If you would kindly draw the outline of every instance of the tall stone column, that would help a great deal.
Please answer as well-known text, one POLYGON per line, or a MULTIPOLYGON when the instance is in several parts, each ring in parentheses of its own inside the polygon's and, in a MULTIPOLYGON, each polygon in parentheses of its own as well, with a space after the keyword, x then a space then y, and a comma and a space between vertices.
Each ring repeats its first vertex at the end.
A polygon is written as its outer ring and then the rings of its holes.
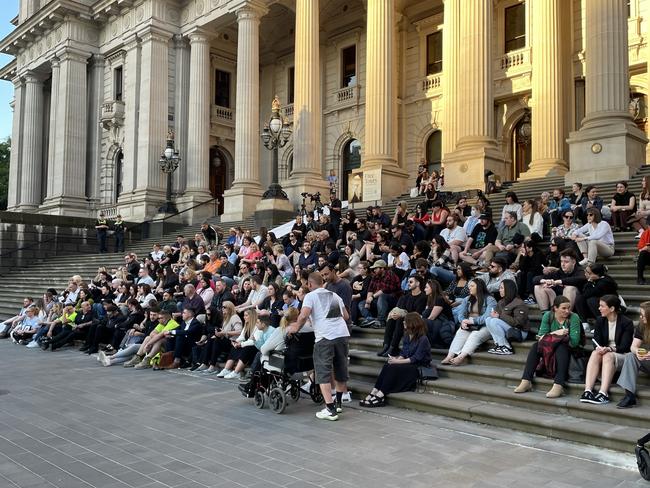
POLYGON ((104 98, 104 77, 105 61, 103 55, 93 55, 89 83, 88 114, 88 120, 87 124, 88 130, 87 161, 86 186, 86 193, 89 199, 97 203, 100 198, 100 176, 102 156, 101 151, 101 128, 99 122, 101 117, 102 105, 104 98))
POLYGON ((187 169, 187 179, 186 196, 191 196, 197 203, 211 198, 209 190, 209 152, 211 92, 210 87, 211 76, 210 49, 209 39, 206 33, 199 31, 195 31, 190 36, 190 66, 188 118, 187 169))
POLYGON ((529 171, 521 175, 521 179, 534 178, 567 173, 568 164, 565 160, 567 149, 565 141, 568 135, 566 120, 566 107, 571 106, 567 95, 566 76, 567 70, 562 27, 563 18, 562 0, 537 0, 531 3, 532 15, 535 20, 532 24, 532 140, 532 159, 529 171))
POLYGON ((52 97, 57 96, 56 122, 54 159, 51 165, 52 192, 41 207, 43 213, 62 215, 87 216, 86 185, 87 110, 87 61, 90 53, 68 47, 56 53, 60 61, 58 94, 53 93, 52 97))
POLYGON ((54 57, 51 61, 52 74, 49 129, 48 146, 48 155, 47 159, 48 163, 48 176, 46 184, 46 201, 54 196, 54 180, 53 175, 55 170, 56 146, 57 117, 59 104, 58 99, 58 95, 60 88, 60 63, 58 58, 54 57))
POLYGON ((139 113, 138 107, 140 94, 140 40, 135 34, 131 34, 124 42, 124 48, 126 52, 123 74, 124 78, 123 94, 125 115, 124 124, 123 162, 122 173, 122 190, 118 198, 119 208, 123 217, 132 217, 134 211, 130 206, 133 191, 137 185, 138 179, 137 169, 138 165, 138 135, 139 113))
POLYGON ((458 84, 458 67, 461 63, 460 56, 460 39, 459 35, 460 21, 460 0, 444 0, 443 51, 443 108, 442 147, 443 159, 456 149, 457 135, 458 101, 459 97, 458 84))
POLYGON ((259 180, 260 122, 259 91, 259 25, 261 16, 267 11, 262 5, 255 2, 245 2, 236 12, 238 24, 238 38, 235 131, 235 178, 232 188, 224 193, 225 199, 223 221, 233 221, 242 220, 253 212, 262 194, 262 190, 259 180))
POLYGON ((460 53, 458 68, 458 104, 456 109, 460 115, 456 118, 457 122, 457 146, 454 152, 446 156, 445 165, 445 189, 456 190, 475 188, 484 189, 484 173, 489 170, 505 179, 509 176, 509 169, 502 154, 498 149, 493 133, 494 113, 492 83, 493 2, 481 0, 462 0, 460 4, 460 27, 459 31, 460 53))
POLYGON ((41 187, 43 168, 43 130, 44 108, 43 81, 36 73, 28 72, 25 76, 25 120, 23 128, 22 145, 22 171, 19 211, 32 212, 36 210, 41 202, 41 187))
POLYGON ((365 146, 361 170, 364 179, 363 192, 363 201, 380 200, 383 196, 394 195, 405 189, 407 174, 397 163, 397 148, 394 135, 398 128, 397 117, 397 65, 395 43, 395 20, 394 3, 382 0, 368 0, 367 6, 366 99, 365 130, 365 146))
POLYGON ((12 148, 10 156, 10 161, 8 187, 8 205, 7 209, 10 211, 17 211, 20 198, 20 191, 22 176, 22 145, 24 114, 24 94, 25 86, 23 80, 19 75, 12 80, 14 87, 13 114, 12 137, 12 148))
MULTIPOLYGON (((190 46, 186 37, 175 35, 174 40, 176 52, 176 72, 175 95, 175 141, 176 147, 179 151, 182 161, 188 162, 188 149, 187 145, 188 141, 189 107, 190 85, 190 46)), ((179 194, 184 194, 187 182, 187 164, 181 164, 174 175, 174 190, 179 194)))
POLYGON ((565 181, 580 181, 587 183, 617 179, 627 179, 644 163, 647 140, 644 133, 636 127, 628 111, 629 97, 629 70, 627 17, 626 2, 622 0, 590 0, 586 4, 586 43, 585 47, 586 61, 585 79, 586 91, 586 114, 580 130, 569 135, 569 142, 571 167, 565 181))
POLYGON ((166 145, 166 140, 169 128, 168 115, 169 106, 168 101, 168 82, 169 78, 168 49, 171 33, 150 26, 147 30, 138 34, 141 40, 139 113, 138 124, 137 162, 138 174, 134 199, 145 201, 146 215, 153 215, 165 198, 166 177, 162 173, 158 163, 160 156, 166 145))
POLYGON ((295 38, 295 62, 293 134, 293 170, 290 180, 284 187, 292 201, 297 201, 301 192, 324 191, 327 185, 323 178, 321 138, 321 116, 320 43, 319 0, 296 0, 295 38))

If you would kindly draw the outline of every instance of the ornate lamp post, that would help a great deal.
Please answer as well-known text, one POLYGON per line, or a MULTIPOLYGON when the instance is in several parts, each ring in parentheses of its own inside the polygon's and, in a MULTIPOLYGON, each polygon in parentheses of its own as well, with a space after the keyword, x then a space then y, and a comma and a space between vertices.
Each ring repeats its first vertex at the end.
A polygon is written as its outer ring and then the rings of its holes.
POLYGON ((272 182, 267 191, 263 194, 262 199, 282 199, 287 200, 288 198, 278 181, 278 150, 286 145, 292 133, 291 125, 281 117, 280 113, 281 107, 279 99, 276 94, 272 104, 272 114, 270 119, 262 131, 261 136, 264 143, 265 147, 273 152, 272 169, 272 182))
POLYGON ((159 161, 160 170, 167 175, 166 202, 159 210, 161 212, 171 214, 179 212, 172 200, 172 176, 174 172, 178 167, 181 160, 178 150, 174 146, 174 132, 169 130, 166 145, 159 161))

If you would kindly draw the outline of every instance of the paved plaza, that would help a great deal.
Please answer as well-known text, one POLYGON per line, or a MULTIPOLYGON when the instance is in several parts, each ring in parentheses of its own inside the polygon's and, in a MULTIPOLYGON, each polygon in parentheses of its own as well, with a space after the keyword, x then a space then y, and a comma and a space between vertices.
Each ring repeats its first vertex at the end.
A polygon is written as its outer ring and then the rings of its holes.
POLYGON ((0 382, 0 487, 122 488, 313 487, 430 487, 451 484, 456 487, 524 487, 544 484, 546 488, 647 486, 636 471, 633 455, 621 454, 389 407, 375 411, 347 408, 338 422, 318 421, 314 416, 317 407, 307 398, 289 406, 285 414, 278 416, 267 409, 259 410, 237 392, 235 383, 181 371, 157 372, 100 366, 94 359, 68 348, 54 353, 25 349, 6 340, 0 342, 0 361, 3 373, 0 382))

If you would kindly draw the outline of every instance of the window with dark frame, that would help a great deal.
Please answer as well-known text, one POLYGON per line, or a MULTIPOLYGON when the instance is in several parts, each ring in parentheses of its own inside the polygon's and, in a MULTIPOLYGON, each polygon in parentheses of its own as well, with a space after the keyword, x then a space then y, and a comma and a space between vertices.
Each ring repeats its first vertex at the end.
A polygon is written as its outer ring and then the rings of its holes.
POLYGON ((294 82, 295 78, 295 67, 290 67, 288 71, 287 94, 287 103, 290 104, 294 103, 294 94, 295 86, 294 82))
POLYGON ((220 70, 215 70, 215 105, 226 108, 230 108, 230 86, 231 74, 228 72, 220 70))
POLYGON ((443 58, 442 53, 442 31, 438 31, 427 36, 426 57, 426 76, 442 72, 442 62, 443 58))
POLYGON ((520 49, 525 48, 526 38, 525 11, 525 4, 521 3, 507 8, 505 10, 505 53, 520 49))
POLYGON ((119 66, 114 69, 114 100, 119 101, 123 101, 123 67, 119 66))
POLYGON ((356 68, 356 44, 345 48, 341 52, 341 70, 342 74, 341 81, 341 88, 353 86, 357 85, 356 68))

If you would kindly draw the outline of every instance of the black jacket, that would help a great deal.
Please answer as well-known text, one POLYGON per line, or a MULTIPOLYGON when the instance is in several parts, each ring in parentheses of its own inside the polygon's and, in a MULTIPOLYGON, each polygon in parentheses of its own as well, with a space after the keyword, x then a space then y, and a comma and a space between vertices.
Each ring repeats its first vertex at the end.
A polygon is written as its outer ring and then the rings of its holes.
MULTIPOLYGON (((618 314, 616 323, 615 338, 616 352, 622 354, 629 352, 633 340, 634 332, 634 326, 632 320, 622 314, 618 314)), ((594 333, 594 340, 602 347, 607 347, 609 344, 609 330, 607 318, 602 316, 597 318, 594 333)))
POLYGON ((533 285, 538 285, 544 279, 561 280, 563 285, 568 286, 574 286, 581 290, 586 282, 586 279, 583 268, 578 265, 576 265, 571 273, 565 273, 561 268, 557 271, 549 274, 536 276, 533 280, 533 285))
POLYGON ((586 299, 594 297, 599 298, 608 294, 618 295, 618 285, 614 279, 607 275, 595 281, 587 281, 582 291, 583 298, 586 299))

